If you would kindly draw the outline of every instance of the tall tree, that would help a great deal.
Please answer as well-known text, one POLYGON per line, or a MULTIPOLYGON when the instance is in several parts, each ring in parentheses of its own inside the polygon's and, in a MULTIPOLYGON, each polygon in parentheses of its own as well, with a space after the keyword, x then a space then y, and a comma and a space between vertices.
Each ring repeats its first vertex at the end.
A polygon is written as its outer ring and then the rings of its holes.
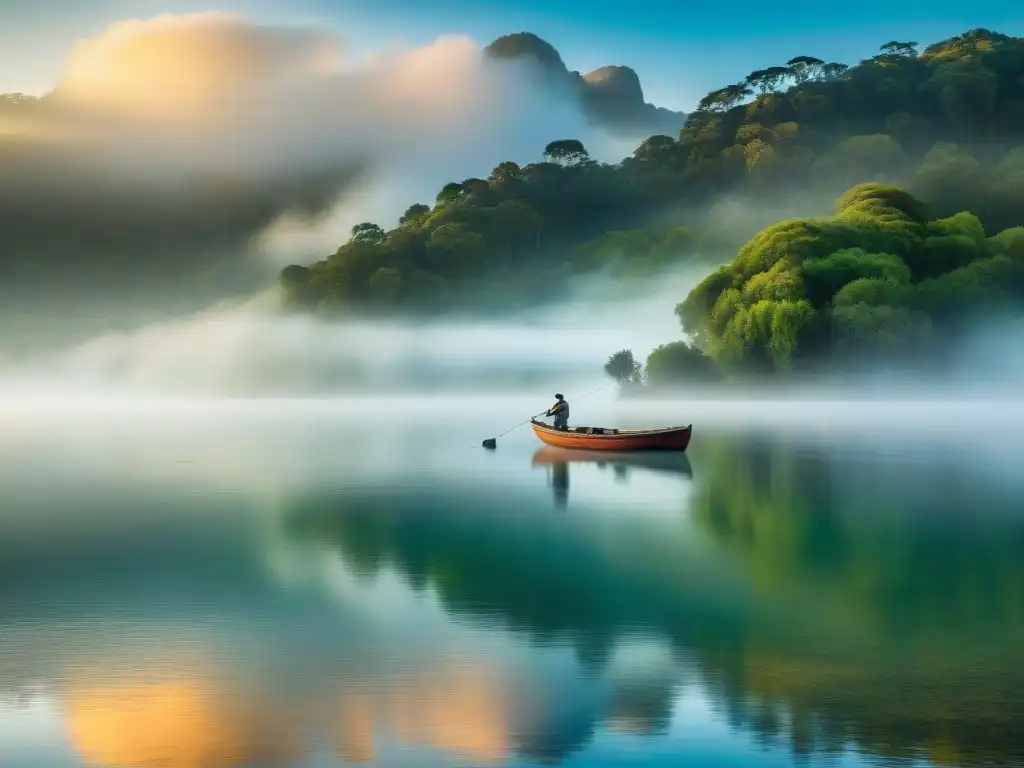
POLYGON ((880 52, 884 54, 907 58, 916 57, 918 42, 905 42, 891 41, 879 47, 880 52))
POLYGON ((763 70, 764 77, 768 80, 771 91, 777 91, 783 86, 787 79, 791 78, 791 73, 789 67, 774 66, 763 70))
POLYGON ((753 94, 753 90, 744 82, 727 86, 706 95, 698 104, 698 111, 709 112, 717 112, 726 111, 737 105, 745 98, 753 94))
POLYGON ((749 86, 757 90, 759 94, 764 95, 774 90, 772 78, 769 75, 767 70, 762 69, 752 72, 745 78, 744 83, 749 86))
POLYGON ((430 212, 430 207, 424 204, 417 203, 410 206, 399 219, 399 224, 408 224, 418 220, 430 212))
POLYGON ((753 94, 753 90, 744 83, 730 85, 723 89, 723 96, 727 110, 737 105, 745 99, 753 94))
MULTIPOLYGON (((701 98, 695 111, 698 113, 705 113, 722 111, 724 108, 721 89, 711 92, 701 98)), ((695 122, 691 116, 684 125, 683 132, 695 122)))
POLYGON ((661 164, 662 165, 671 166, 675 154, 678 148, 678 143, 671 137, 663 135, 656 135, 642 141, 633 154, 633 159, 640 162, 661 164))
POLYGON ((461 197, 463 190, 461 184, 457 182, 450 182, 441 189, 436 198, 436 204, 443 205, 455 201, 461 197))
POLYGON ((371 244, 378 244, 382 242, 385 234, 382 228, 376 224, 371 222, 363 222, 353 226, 351 230, 351 240, 355 242, 359 242, 371 244))
POLYGON ((522 175, 522 170, 518 164, 512 161, 505 161, 500 163, 494 168, 489 176, 489 180, 498 183, 505 183, 519 179, 522 175))
POLYGON ((565 166, 573 166, 581 164, 591 157, 582 142, 576 139, 563 139, 550 142, 545 148, 543 156, 546 161, 565 166))
POLYGON ((798 85, 810 80, 816 78, 820 75, 825 62, 822 60, 814 57, 806 56, 797 56, 786 63, 798 85))
POLYGON ((825 79, 833 80, 839 77, 849 69, 849 66, 838 62, 830 62, 821 66, 821 76, 825 79))
POLYGON ((605 373, 621 384, 625 384, 639 378, 642 369, 639 363, 636 362, 633 352, 628 349, 624 349, 615 353, 609 358, 604 367, 605 373))
POLYGON ((460 183, 463 196, 468 197, 485 194, 490 191, 490 186, 487 181, 477 178, 469 178, 460 183))

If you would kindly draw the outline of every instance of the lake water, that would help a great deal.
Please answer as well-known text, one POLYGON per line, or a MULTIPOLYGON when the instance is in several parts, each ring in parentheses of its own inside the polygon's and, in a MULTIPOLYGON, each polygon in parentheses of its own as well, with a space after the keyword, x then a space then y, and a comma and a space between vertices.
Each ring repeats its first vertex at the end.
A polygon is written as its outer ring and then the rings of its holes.
POLYGON ((548 402, 402 402, 160 404, 10 407, 0 437, 0 766, 15 768, 246 768, 260 766, 564 766, 1024 765, 1024 416, 1019 406, 981 402, 965 405, 791 404, 753 408, 668 405, 594 407, 606 421, 695 424, 688 458, 599 462, 545 453, 526 426, 500 439, 494 453, 478 446, 548 402))

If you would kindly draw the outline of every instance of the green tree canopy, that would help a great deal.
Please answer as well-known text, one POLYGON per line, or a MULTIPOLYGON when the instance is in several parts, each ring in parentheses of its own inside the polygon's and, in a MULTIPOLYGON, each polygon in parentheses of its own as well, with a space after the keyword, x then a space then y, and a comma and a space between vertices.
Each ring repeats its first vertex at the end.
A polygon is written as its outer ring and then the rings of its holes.
POLYGON ((562 165, 570 166, 577 165, 589 159, 589 154, 581 141, 574 139, 562 139, 550 142, 545 148, 544 153, 545 160, 562 165))
POLYGON ((423 204, 417 203, 410 206, 400 218, 399 221, 400 224, 410 224, 418 221, 431 212, 430 206, 423 204))
POLYGON ((926 206, 903 189, 878 183, 857 184, 837 200, 835 217, 817 220, 796 219, 768 227, 747 243, 730 263, 708 276, 676 309, 685 331, 692 334, 712 360, 737 373, 777 372, 879 358, 908 360, 933 352, 938 332, 953 333, 965 317, 979 315, 1024 299, 1024 260, 1016 249, 1024 240, 1013 230, 989 239, 979 218, 965 211, 946 218, 932 218, 926 206))
MULTIPOLYGON (((280 282, 292 304, 359 309, 385 303, 390 311, 520 307, 549 299, 572 285, 574 276, 597 271, 624 281, 699 262, 709 276, 686 302, 685 314, 695 343, 717 362, 761 359, 764 366, 800 364, 821 354, 834 330, 827 293, 850 297, 820 273, 847 263, 850 253, 860 253, 849 281, 903 282, 875 275, 881 258, 898 258, 911 272, 910 284, 938 281, 927 290, 914 288, 915 302, 927 294, 934 328, 952 304, 936 295, 957 280, 987 285, 1009 267, 999 261, 977 268, 980 247, 992 259, 994 244, 977 232, 996 233, 1024 224, 1024 100, 1018 87, 1024 61, 1022 40, 986 30, 973 30, 917 51, 917 44, 892 39, 876 56, 850 66, 803 55, 753 71, 741 82, 717 88, 703 98, 675 136, 660 134, 646 138, 621 163, 596 163, 579 139, 552 140, 532 163, 500 162, 487 175, 446 183, 431 205, 411 205, 390 232, 366 223, 335 253, 280 282), (815 214, 820 200, 843 194, 834 216, 789 219, 764 228, 766 211, 784 209, 815 214), (731 208, 743 214, 720 215, 731 208)), ((883 291, 871 282, 871 296, 908 297, 904 289, 883 291)), ((530 45, 527 37, 500 45, 530 45)))
POLYGON ((381 227, 374 223, 370 222, 363 222, 353 226, 351 230, 351 238, 353 241, 373 244, 378 244, 383 241, 385 234, 381 227))
POLYGON ((615 353, 609 358, 604 367, 605 372, 621 384, 625 384, 637 379, 641 372, 641 366, 637 363, 631 350, 624 349, 615 353))
POLYGON ((690 383, 703 383, 719 381, 721 377, 713 361, 697 348, 683 341, 677 341, 659 346, 650 353, 646 361, 645 372, 647 383, 652 386, 669 386, 690 383))

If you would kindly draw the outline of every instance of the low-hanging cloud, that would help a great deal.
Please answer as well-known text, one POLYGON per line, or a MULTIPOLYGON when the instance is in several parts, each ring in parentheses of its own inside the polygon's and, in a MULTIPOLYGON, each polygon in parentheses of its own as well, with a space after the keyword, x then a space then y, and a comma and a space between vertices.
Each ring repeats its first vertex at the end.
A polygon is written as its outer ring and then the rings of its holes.
POLYGON ((28 393, 168 396, 281 396, 363 391, 392 393, 472 389, 494 392, 536 387, 581 391, 607 382, 602 369, 610 353, 627 346, 643 358, 655 346, 680 335, 672 307, 705 275, 706 267, 692 265, 666 271, 624 293, 604 275, 581 280, 571 299, 526 313, 487 320, 444 318, 424 322, 335 320, 283 311, 274 290, 242 302, 228 301, 186 317, 152 323, 130 332, 105 334, 74 346, 11 361, 0 384, 13 399, 28 393))
POLYGON ((528 61, 497 61, 486 58, 477 43, 463 36, 442 36, 430 44, 358 60, 348 54, 343 38, 332 30, 258 25, 232 14, 209 12, 121 22, 74 47, 55 92, 32 104, 0 104, 0 233, 6 246, 2 257, 20 290, 58 285, 63 296, 132 285, 132 278, 173 291, 205 281, 223 296, 225 284, 248 289, 267 279, 285 261, 311 261, 334 249, 352 223, 372 217, 387 225, 413 201, 429 202, 444 182, 485 174, 501 160, 534 161, 548 140, 569 136, 582 138, 597 156, 619 157, 623 148, 587 121, 577 100, 543 83, 528 61), (248 248, 260 233, 262 250, 273 259, 254 260, 248 248))

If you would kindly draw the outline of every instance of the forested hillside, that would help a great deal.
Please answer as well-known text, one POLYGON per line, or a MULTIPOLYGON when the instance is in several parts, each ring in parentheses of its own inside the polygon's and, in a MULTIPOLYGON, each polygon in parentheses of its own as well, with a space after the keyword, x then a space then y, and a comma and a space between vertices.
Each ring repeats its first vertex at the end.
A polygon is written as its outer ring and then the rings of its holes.
MULTIPOLYGON (((500 163, 487 176, 445 184, 434 200, 411 204, 398 226, 388 232, 370 222, 354 227, 350 241, 318 264, 285 268, 281 279, 293 304, 324 309, 418 313, 461 307, 522 307, 572 285, 571 277, 601 270, 612 276, 644 275, 688 260, 709 261, 708 272, 740 253, 682 304, 686 329, 726 369, 782 370, 836 341, 824 329, 844 328, 838 337, 846 349, 875 350, 871 325, 898 339, 927 337, 929 322, 952 317, 991 297, 985 292, 959 291, 959 299, 921 298, 864 298, 869 287, 840 290, 860 278, 917 286, 927 280, 969 278, 956 270, 995 267, 992 258, 1016 259, 1012 227, 1024 224, 1024 41, 982 29, 924 47, 912 42, 889 41, 874 57, 849 66, 801 54, 705 96, 677 136, 653 135, 618 165, 595 163, 579 140, 556 138, 533 164, 500 163), (792 209, 828 216, 831 201, 863 181, 895 186, 859 188, 842 199, 837 220, 789 222, 773 226, 743 245, 765 223, 757 218, 792 201, 792 209), (707 212, 724 199, 744 214, 731 221, 707 212)), ((992 278, 1008 296, 1015 297, 1010 282, 992 278)), ((890 339, 881 346, 890 351, 903 348, 890 339)))
POLYGON ((897 187, 868 182, 854 187, 837 201, 835 216, 825 219, 792 219, 767 228, 746 244, 732 261, 709 276, 677 308, 683 327, 713 360, 730 373, 771 373, 880 362, 891 363, 927 362, 981 314, 993 319, 1024 302, 1024 227, 1009 228, 989 238, 979 217, 967 211, 936 219, 920 201, 897 187))

